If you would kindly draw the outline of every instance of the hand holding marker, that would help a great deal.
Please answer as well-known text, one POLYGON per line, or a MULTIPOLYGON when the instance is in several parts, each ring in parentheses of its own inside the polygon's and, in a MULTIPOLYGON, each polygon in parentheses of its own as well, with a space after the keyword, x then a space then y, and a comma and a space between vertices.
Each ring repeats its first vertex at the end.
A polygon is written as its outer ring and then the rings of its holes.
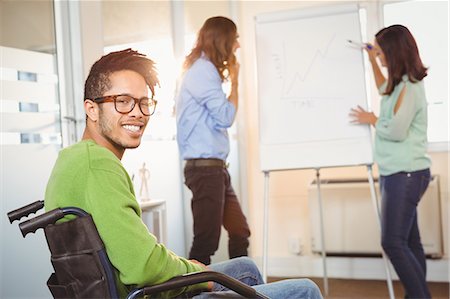
POLYGON ((372 45, 367 43, 363 43, 355 42, 351 40, 346 40, 351 44, 361 48, 366 48, 370 50, 374 47, 372 45))

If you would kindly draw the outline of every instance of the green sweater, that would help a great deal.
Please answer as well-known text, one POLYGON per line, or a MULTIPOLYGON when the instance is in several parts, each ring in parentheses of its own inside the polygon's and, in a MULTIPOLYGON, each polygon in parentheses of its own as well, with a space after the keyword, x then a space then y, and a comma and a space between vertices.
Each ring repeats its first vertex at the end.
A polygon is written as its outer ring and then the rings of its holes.
MULTIPOLYGON (((74 206, 83 209, 92 215, 94 222, 105 245, 108 256, 116 270, 119 281, 118 288, 122 298, 134 286, 150 285, 164 282, 175 276, 202 270, 200 266, 178 256, 169 250, 163 244, 158 244, 156 238, 150 233, 141 219, 141 210, 136 200, 132 183, 128 174, 117 157, 109 150, 98 145, 93 140, 86 140, 64 149, 60 152, 47 186, 45 197, 45 207, 46 211, 61 207, 74 206)), ((168 293, 167 296, 173 296, 187 289, 168 293)), ((202 284, 191 287, 187 290, 207 286, 202 284)))
MULTIPOLYGON (((412 83, 405 74, 401 82, 396 86, 390 95, 384 95, 381 100, 380 107, 380 115, 376 124, 375 145, 375 160, 378 165, 380 174, 385 176, 402 171, 407 172, 411 172, 425 169, 430 167, 431 161, 427 153, 427 105, 423 81, 412 83), (394 108, 401 92, 405 87, 405 92, 402 104, 396 114, 394 114, 394 108)), ((387 80, 380 88, 378 92, 383 93, 387 85, 387 80)))

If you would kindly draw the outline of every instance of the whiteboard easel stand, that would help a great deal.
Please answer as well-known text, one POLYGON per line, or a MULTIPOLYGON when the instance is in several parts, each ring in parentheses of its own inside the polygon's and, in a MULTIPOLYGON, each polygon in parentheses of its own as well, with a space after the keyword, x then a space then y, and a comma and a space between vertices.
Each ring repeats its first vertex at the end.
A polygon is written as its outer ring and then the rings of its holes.
POLYGON ((267 278, 268 250, 268 225, 269 203, 269 173, 268 171, 264 171, 264 207, 263 230, 263 260, 262 273, 263 279, 267 284, 267 278))
MULTIPOLYGON (((372 201, 376 214, 380 230, 380 236, 381 234, 381 210, 379 206, 379 203, 375 189, 375 185, 373 177, 372 169, 372 165, 367 165, 369 183, 370 187, 372 201)), ((388 287, 389 295, 390 299, 395 299, 390 271, 388 261, 388 259, 382 247, 381 249, 382 255, 384 262, 388 287)))
MULTIPOLYGON (((321 251, 323 263, 323 275, 324 287, 325 295, 328 295, 328 279, 327 272, 325 242, 324 231, 323 209, 322 202, 320 186, 320 168, 316 168, 316 177, 318 200, 319 208, 320 228, 322 251, 321 251)), ((378 203, 378 199, 376 194, 375 187, 372 170, 372 165, 368 164, 367 167, 368 173, 368 177, 370 189, 372 202, 374 207, 380 230, 380 236, 381 234, 381 217, 380 208, 378 203)), ((388 260, 382 248, 382 256, 386 272, 386 278, 388 287, 389 297, 391 299, 395 299, 395 296, 393 290, 392 280, 388 264, 388 260)))
MULTIPOLYGON (((262 273, 264 281, 267 282, 268 245, 268 216, 269 208, 268 210, 269 198, 269 171, 264 171, 264 202, 263 245, 263 258, 262 273)), ((325 295, 328 295, 328 280, 327 273, 324 231, 323 214, 322 202, 320 188, 320 168, 316 168, 317 187, 320 219, 320 228, 322 247, 323 273, 325 295)), ((373 177, 372 168, 372 164, 367 164, 368 176, 372 201, 378 221, 381 233, 381 215, 377 197, 375 190, 375 185, 373 177)), ((382 248, 382 255, 386 272, 386 278, 388 287, 389 297, 391 299, 395 299, 392 282, 392 280, 388 264, 388 260, 382 248)))
POLYGON ((319 207, 320 229, 321 238, 322 250, 321 252, 323 265, 323 279, 325 295, 328 296, 328 278, 327 273, 326 256, 324 232, 324 228, 323 211, 321 194, 320 183, 320 168, 316 168, 316 176, 318 201, 319 207))

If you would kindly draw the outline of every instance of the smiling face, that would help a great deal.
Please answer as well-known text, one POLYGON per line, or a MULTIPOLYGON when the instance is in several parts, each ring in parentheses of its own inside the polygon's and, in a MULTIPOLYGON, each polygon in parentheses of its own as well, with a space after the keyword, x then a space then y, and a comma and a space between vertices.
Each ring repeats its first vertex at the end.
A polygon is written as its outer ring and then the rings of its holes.
MULTIPOLYGON (((96 143, 110 149, 120 160, 126 148, 135 148, 139 146, 145 128, 150 117, 142 114, 137 104, 132 111, 126 114, 122 114, 116 111, 113 102, 96 103, 88 99, 85 103, 85 107, 88 118, 88 124, 89 134, 82 139, 93 139, 96 143)), ((125 70, 112 73, 109 78, 111 88, 105 92, 102 96, 126 94, 136 98, 148 97, 148 87, 143 77, 134 71, 125 70)))

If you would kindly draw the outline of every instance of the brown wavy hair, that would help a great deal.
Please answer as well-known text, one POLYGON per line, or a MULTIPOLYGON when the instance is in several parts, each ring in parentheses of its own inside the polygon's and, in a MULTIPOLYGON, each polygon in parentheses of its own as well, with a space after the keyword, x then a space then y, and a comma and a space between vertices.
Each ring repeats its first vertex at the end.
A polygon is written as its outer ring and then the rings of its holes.
POLYGON ((233 52, 233 46, 237 37, 237 28, 234 22, 226 17, 217 16, 207 19, 199 31, 195 47, 192 50, 189 55, 186 56, 183 67, 186 71, 201 56, 203 52, 214 65, 218 71, 223 82, 229 75, 229 66, 233 66, 236 62, 236 57, 233 52))
POLYGON ((395 86, 401 82, 402 76, 406 74, 411 82, 416 82, 420 81, 427 76, 427 72, 428 68, 424 66, 420 57, 416 42, 410 31, 404 25, 393 25, 382 29, 375 35, 377 42, 384 53, 388 71, 388 82, 386 90, 384 94, 389 95, 393 92, 395 86))

